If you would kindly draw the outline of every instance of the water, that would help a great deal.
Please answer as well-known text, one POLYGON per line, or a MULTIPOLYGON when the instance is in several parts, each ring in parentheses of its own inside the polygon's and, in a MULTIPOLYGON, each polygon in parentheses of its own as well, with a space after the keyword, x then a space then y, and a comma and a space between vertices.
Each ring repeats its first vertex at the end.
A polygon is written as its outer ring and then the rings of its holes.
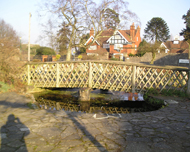
POLYGON ((43 92, 38 93, 34 93, 34 96, 37 102, 37 106, 42 109, 58 110, 73 111, 81 112, 94 113, 100 113, 113 114, 138 112, 142 112, 156 110, 162 107, 163 106, 162 102, 161 104, 157 104, 155 105, 151 103, 151 104, 146 101, 144 101, 143 96, 142 94, 135 94, 132 98, 131 93, 118 92, 114 91, 102 90, 98 90, 98 89, 91 91, 90 98, 91 96, 91 100, 87 102, 79 102, 78 99, 78 90, 80 89, 54 89, 52 90, 47 90, 43 92))

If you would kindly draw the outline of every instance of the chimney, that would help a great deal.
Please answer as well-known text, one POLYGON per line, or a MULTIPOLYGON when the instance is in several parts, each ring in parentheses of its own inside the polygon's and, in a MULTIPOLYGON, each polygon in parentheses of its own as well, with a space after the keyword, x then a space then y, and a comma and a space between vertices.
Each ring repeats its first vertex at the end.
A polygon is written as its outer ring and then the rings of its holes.
POLYGON ((94 31, 93 26, 90 31, 90 37, 93 36, 94 36, 94 31))
POLYGON ((140 27, 138 25, 137 30, 140 30, 140 27))
POLYGON ((135 29, 134 22, 130 27, 130 32, 131 40, 134 40, 135 34, 135 29))

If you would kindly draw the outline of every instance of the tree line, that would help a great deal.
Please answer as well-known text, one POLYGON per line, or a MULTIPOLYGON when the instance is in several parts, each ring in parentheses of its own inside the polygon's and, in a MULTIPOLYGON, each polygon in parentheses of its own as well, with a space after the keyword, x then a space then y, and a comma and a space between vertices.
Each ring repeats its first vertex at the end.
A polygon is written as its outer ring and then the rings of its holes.
POLYGON ((129 24, 129 20, 136 23, 138 25, 140 25, 140 21, 137 15, 133 12, 128 9, 128 3, 123 0, 103 0, 98 3, 94 0, 58 0, 52 1, 50 0, 45 2, 42 6, 43 6, 43 11, 40 12, 40 16, 44 17, 43 15, 44 11, 47 15, 47 12, 51 14, 51 19, 53 14, 53 20, 48 21, 48 24, 46 24, 47 30, 44 30, 44 34, 48 35, 49 41, 52 45, 52 48, 57 48, 61 54, 66 54, 67 56, 66 60, 70 60, 71 56, 71 51, 74 47, 75 49, 79 48, 83 52, 96 40, 103 36, 100 34, 107 29, 114 29, 112 30, 121 29, 126 29, 129 24), (92 27, 93 28, 95 33, 93 42, 87 45, 84 45, 86 41, 89 37, 88 33, 92 27), (53 27, 55 27, 60 29, 54 33, 53 27), (61 22, 61 24, 58 23, 61 22))
MULTIPOLYGON (((138 55, 141 56, 145 53, 148 52, 152 52, 152 57, 151 64, 153 64, 155 59, 156 53, 158 50, 158 49, 163 52, 164 48, 160 48, 160 44, 163 42, 166 42, 170 37, 169 32, 169 28, 167 24, 162 18, 158 17, 153 17, 146 25, 146 27, 144 31, 144 38, 140 44, 138 50, 138 55)), ((186 12, 188 13, 184 15, 183 14, 182 19, 186 20, 183 22, 186 24, 186 28, 183 29, 179 34, 182 36, 184 36, 184 40, 190 43, 190 9, 186 12)))

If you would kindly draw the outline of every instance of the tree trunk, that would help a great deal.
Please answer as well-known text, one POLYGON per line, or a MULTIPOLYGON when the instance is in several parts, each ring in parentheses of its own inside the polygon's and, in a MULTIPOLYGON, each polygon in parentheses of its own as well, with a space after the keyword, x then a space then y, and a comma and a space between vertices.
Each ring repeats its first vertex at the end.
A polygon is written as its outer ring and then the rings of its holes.
POLYGON ((152 52, 152 59, 150 63, 150 64, 154 64, 155 56, 156 58, 156 53, 154 52, 152 52))
POLYGON ((71 57, 71 49, 72 48, 68 47, 66 58, 66 61, 70 61, 71 57))

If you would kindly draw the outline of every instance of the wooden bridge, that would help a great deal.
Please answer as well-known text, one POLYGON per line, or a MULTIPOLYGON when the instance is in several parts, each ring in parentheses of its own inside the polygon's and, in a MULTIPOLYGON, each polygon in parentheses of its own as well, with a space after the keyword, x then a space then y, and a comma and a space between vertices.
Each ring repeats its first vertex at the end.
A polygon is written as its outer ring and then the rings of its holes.
POLYGON ((187 91, 189 87, 188 86, 188 81, 189 69, 183 67, 161 66, 156 66, 150 65, 129 63, 118 61, 74 61, 70 62, 57 62, 35 63, 29 63, 25 68, 20 78, 29 85, 34 85, 35 87, 52 88, 82 88, 87 87, 100 89, 120 91, 129 92, 144 92, 148 89, 153 88, 158 89, 160 92, 165 89, 167 90, 174 89, 174 90, 187 91))

